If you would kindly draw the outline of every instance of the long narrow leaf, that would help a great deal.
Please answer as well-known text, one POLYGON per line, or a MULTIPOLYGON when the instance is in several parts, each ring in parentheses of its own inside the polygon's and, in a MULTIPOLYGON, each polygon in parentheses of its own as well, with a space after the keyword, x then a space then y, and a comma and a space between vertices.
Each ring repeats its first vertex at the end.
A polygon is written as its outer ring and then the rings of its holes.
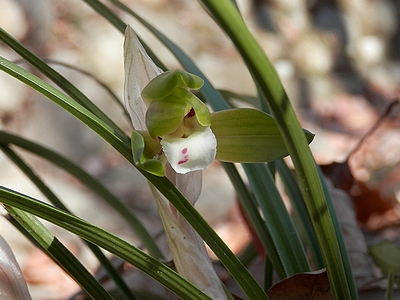
MULTIPOLYGON (((126 25, 118 16, 102 3, 100 1, 96 0, 82 0, 85 2, 89 5, 96 11, 105 18, 113 25, 123 34, 124 34, 126 26, 126 25)), ((142 43, 146 51, 156 64, 159 67, 165 71, 167 69, 161 61, 155 56, 150 48, 144 43, 142 43)))
POLYGON ((259 45, 246 26, 237 10, 229 0, 202 0, 201 2, 231 39, 246 63, 258 88, 268 101, 270 110, 277 121, 299 177, 306 204, 313 223, 325 262, 329 279, 333 293, 336 299, 357 299, 357 294, 353 287, 354 278, 349 278, 345 271, 351 266, 344 265, 341 252, 346 250, 339 247, 336 236, 342 234, 335 231, 329 209, 326 203, 326 197, 321 184, 311 152, 304 137, 301 133, 302 129, 274 68, 259 45))
POLYGON ((292 206, 299 217, 300 217, 302 226, 307 234, 306 238, 308 242, 313 259, 314 264, 316 269, 320 269, 324 267, 324 263, 323 260, 313 226, 310 218, 299 187, 297 182, 284 161, 279 159, 276 163, 277 169, 284 185, 285 185, 286 191, 291 202, 292 206))
POLYGON ((45 75, 62 89, 73 99, 78 103, 84 107, 95 115, 114 130, 117 134, 122 135, 124 134, 122 130, 101 110, 93 103, 79 90, 70 82, 60 74, 52 68, 41 59, 28 50, 25 46, 11 36, 0 27, 0 40, 2 41, 45 75))
POLYGON ((270 260, 274 262, 274 268, 279 276, 280 277, 285 277, 286 272, 284 267, 279 257, 278 252, 265 222, 263 218, 260 213, 259 207, 252 198, 252 196, 249 192, 236 168, 233 164, 223 162, 222 165, 226 171, 233 185, 234 186, 240 202, 248 217, 251 221, 255 231, 263 246, 267 250, 268 254, 270 260))
POLYGON ((113 299, 111 296, 103 287, 69 250, 35 217, 20 209, 10 206, 6 206, 7 210, 14 219, 23 227, 26 232, 34 238, 41 247, 69 276, 75 280, 88 295, 94 299, 113 299))
POLYGON ((81 181, 86 187, 90 189, 100 197, 105 200, 105 202, 116 210, 130 226, 135 234, 137 235, 149 253, 154 257, 158 259, 163 259, 164 255, 155 242, 153 237, 149 233, 138 218, 133 213, 129 207, 120 199, 108 190, 104 185, 81 168, 63 156, 47 148, 13 134, 2 131, 0 131, 0 144, 12 144, 37 155, 63 169, 81 181))
MULTIPOLYGON (((342 259, 343 264, 347 279, 348 278, 354 278, 350 260, 349 256, 346 250, 346 246, 342 232, 342 228, 341 227, 334 208, 329 190, 327 185, 324 179, 324 175, 320 167, 317 165, 317 170, 327 201, 327 205, 332 216, 332 221, 336 232, 341 233, 336 235, 339 248, 341 249, 342 259)), ((350 291, 355 291, 356 295, 356 300, 358 295, 356 292, 357 288, 355 282, 355 280, 351 280, 348 282, 350 291)))
MULTIPOLYGON (((11 190, 4 187, 0 187, 0 202, 19 209, 39 217, 69 231, 86 240, 103 248, 113 254, 123 259, 159 282, 180 297, 187 299, 210 299, 209 297, 168 267, 139 249, 114 235, 91 224, 81 219, 33 198, 11 190)), ((52 246, 52 240, 48 240, 48 247, 52 246)), ((104 299, 100 297, 94 299, 104 299)))
POLYGON ((82 69, 67 63, 65 63, 51 59, 45 58, 47 59, 43 59, 44 62, 48 64, 56 65, 64 67, 68 69, 70 69, 92 79, 107 92, 111 99, 123 112, 127 119, 128 120, 130 120, 129 114, 126 109, 121 100, 112 90, 109 86, 91 73, 82 69))
POLYGON ((126 157, 131 157, 130 148, 130 140, 121 129, 117 130, 106 123, 90 111, 60 91, 31 73, 17 65, 12 63, 3 57, 0 56, 0 69, 34 89, 70 113, 101 136, 122 154, 126 157))
POLYGON ((285 206, 276 187, 271 174, 265 164, 244 164, 243 167, 248 177, 256 199, 264 215, 268 230, 274 245, 273 249, 266 249, 275 268, 278 261, 282 266, 285 274, 278 274, 281 279, 291 276, 295 274, 310 271, 310 267, 308 263, 307 257, 299 237, 285 206))
MULTIPOLYGON (((9 158, 31 181, 42 193, 52 204, 61 209, 69 213, 71 213, 68 209, 62 202, 53 192, 33 170, 26 164, 22 158, 11 149, 7 146, 2 145, 1 147, 3 151, 9 158)), ((84 241, 95 256, 99 261, 106 271, 107 273, 114 282, 125 299, 133 299, 135 298, 131 291, 119 273, 101 250, 97 246, 90 243, 91 242, 84 241)), ((35 233, 39 235, 41 233, 37 232, 35 233)))

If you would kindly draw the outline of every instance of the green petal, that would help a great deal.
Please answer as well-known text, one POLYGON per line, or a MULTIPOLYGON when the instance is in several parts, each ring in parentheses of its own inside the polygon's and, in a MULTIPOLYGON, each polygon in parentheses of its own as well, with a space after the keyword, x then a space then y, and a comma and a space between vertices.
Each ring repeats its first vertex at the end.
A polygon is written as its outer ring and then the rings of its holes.
MULTIPOLYGON (((216 112, 211 114, 211 128, 217 139, 217 152, 216 159, 221 161, 247 163, 266 162, 276 160, 288 155, 288 152, 275 121, 271 116, 261 111, 253 109, 233 109, 216 112)), ((311 142, 314 136, 305 130, 306 139, 311 142)))
POLYGON ((183 99, 172 94, 167 97, 161 100, 153 101, 150 105, 146 113, 146 123, 151 137, 155 138, 163 136, 171 133, 175 131, 182 124, 184 116, 187 114, 187 105, 183 99))
POLYGON ((207 106, 199 99, 192 93, 189 91, 185 91, 186 93, 185 101, 189 107, 194 109, 196 118, 201 125, 206 127, 211 125, 211 115, 209 110, 207 106))
POLYGON ((146 86, 142 91, 141 96, 150 102, 157 100, 161 100, 169 95, 178 87, 186 89, 198 89, 203 86, 204 82, 201 78, 193 74, 180 70, 171 71, 165 72, 152 79, 146 86))

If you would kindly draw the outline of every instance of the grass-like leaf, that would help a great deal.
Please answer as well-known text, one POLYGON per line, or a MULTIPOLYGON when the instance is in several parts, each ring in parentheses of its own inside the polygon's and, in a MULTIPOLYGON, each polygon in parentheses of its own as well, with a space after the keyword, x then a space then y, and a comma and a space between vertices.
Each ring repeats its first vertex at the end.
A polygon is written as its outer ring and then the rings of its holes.
POLYGON ((247 216, 251 221, 253 227, 263 247, 268 253, 268 259, 274 261, 274 268, 277 273, 280 277, 285 277, 286 272, 282 262, 279 257, 278 252, 271 236, 270 232, 264 219, 260 213, 259 207, 256 202, 253 196, 249 191, 239 173, 234 165, 230 163, 226 163, 222 162, 222 165, 226 171, 233 185, 234 186, 240 202, 247 216))
MULTIPOLYGON (((114 235, 91 224, 83 220, 31 197, 11 190, 4 187, 0 187, 0 202, 12 207, 19 209, 39 217, 67 230, 123 259, 159 282, 180 297, 187 299, 210 299, 209 297, 168 267, 144 252, 114 235)), ((53 246, 52 241, 50 237, 47 241, 47 247, 53 246)), ((104 299, 101 297, 96 297, 93 299, 104 299)))
POLYGON ((313 258, 313 262, 315 269, 322 269, 324 266, 323 258, 320 251, 318 243, 312 223, 305 204, 302 195, 301 191, 295 178, 283 160, 276 161, 276 166, 283 183, 285 187, 285 190, 291 202, 292 206, 296 213, 300 218, 303 229, 306 234, 306 239, 311 253, 313 258))
POLYGON ((142 242, 147 251, 154 257, 158 259, 163 259, 164 255, 155 242, 153 238, 127 205, 120 199, 108 190, 104 185, 81 168, 65 157, 45 147, 16 135, 4 131, 0 131, 0 144, 6 145, 11 144, 37 155, 59 167, 78 179, 88 188, 90 189, 100 197, 117 212, 118 212, 132 229, 142 242))
MULTIPOLYGON (((42 193, 52 204, 61 209, 69 213, 71 213, 68 209, 56 195, 32 169, 22 158, 11 149, 7 146, 1 144, 1 148, 8 157, 31 181, 42 193)), ((84 241, 106 271, 110 278, 114 281, 120 292, 123 295, 124 299, 133 299, 135 298, 130 289, 122 278, 120 274, 104 254, 97 246, 90 243, 91 242, 84 241)))
POLYGON ((310 267, 308 261, 305 251, 293 223, 275 185, 274 181, 270 172, 265 164, 245 164, 243 167, 246 173, 258 204, 263 213, 268 230, 274 245, 272 249, 266 248, 267 252, 276 270, 280 270, 275 266, 279 263, 282 267, 284 273, 278 273, 281 279, 291 276, 298 273, 310 271, 310 267))
POLYGON ((336 299, 357 299, 357 294, 354 288, 354 279, 349 277, 345 270, 349 268, 342 259, 344 249, 339 247, 336 236, 342 233, 335 231, 330 212, 326 202, 326 197, 311 153, 298 120, 276 72, 263 50, 249 31, 237 10, 229 0, 202 0, 201 2, 233 42, 246 63, 256 85, 267 101, 271 112, 277 121, 299 177, 303 193, 307 206, 308 211, 311 217, 325 262, 329 279, 333 293, 336 299))
POLYGON ((121 100, 112 90, 109 86, 91 73, 78 67, 74 66, 70 64, 55 60, 46 58, 44 58, 43 61, 48 64, 61 66, 79 73, 93 80, 94 81, 105 90, 110 97, 110 98, 121 110, 124 114, 128 121, 130 118, 129 114, 124 106, 123 102, 121 100))
MULTIPOLYGON (((93 276, 80 262, 35 216, 29 214, 23 210, 14 207, 10 205, 5 207, 9 213, 21 226, 25 231, 28 234, 40 245, 41 249, 59 265, 70 277, 74 279, 89 296, 94 299, 113 299, 111 296, 93 276)), ((1 196, 0 197, 0 201, 2 201, 1 196)))
POLYGON ((70 82, 60 74, 52 68, 41 59, 28 50, 25 46, 11 36, 0 27, 0 40, 2 41, 45 75, 62 89, 75 101, 81 105, 89 111, 95 115, 121 136, 124 134, 122 130, 101 110, 93 103, 78 89, 70 82))
POLYGON ((46 97, 51 100, 71 114, 97 133, 127 158, 131 157, 130 148, 130 140, 124 132, 120 129, 116 130, 93 113, 78 103, 70 97, 26 70, 17 65, 12 63, 3 57, 0 56, 0 69, 34 89, 46 97))

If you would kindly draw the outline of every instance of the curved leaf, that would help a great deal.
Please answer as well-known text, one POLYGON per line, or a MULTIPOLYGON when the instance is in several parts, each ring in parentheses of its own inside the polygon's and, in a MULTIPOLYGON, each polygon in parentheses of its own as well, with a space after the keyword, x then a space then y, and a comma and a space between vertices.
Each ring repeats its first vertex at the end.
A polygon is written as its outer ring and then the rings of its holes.
POLYGON ((0 130, 0 144, 12 144, 18 147, 41 157, 59 167, 78 179, 88 188, 96 194, 121 215, 134 232, 140 239, 151 255, 155 257, 155 258, 164 259, 164 255, 155 242, 153 238, 136 216, 122 200, 112 193, 100 182, 80 167, 61 155, 49 149, 27 140, 21 137, 0 130))
POLYGON ((116 236, 81 219, 31 197, 0 186, 0 202, 4 203, 35 215, 73 233, 82 238, 99 246, 113 254, 123 259, 156 280, 179 296, 185 299, 211 299, 197 288, 168 267, 154 258, 132 245, 116 236))
MULTIPOLYGON (((253 109, 240 108, 236 109, 224 110, 212 113, 211 117, 212 121, 211 128, 217 139, 217 152, 216 159, 227 162, 252 163, 274 161, 288 155, 288 151, 275 120, 269 115, 261 111, 253 109)), ((305 132, 308 142, 312 141, 314 135, 307 131, 305 132)))

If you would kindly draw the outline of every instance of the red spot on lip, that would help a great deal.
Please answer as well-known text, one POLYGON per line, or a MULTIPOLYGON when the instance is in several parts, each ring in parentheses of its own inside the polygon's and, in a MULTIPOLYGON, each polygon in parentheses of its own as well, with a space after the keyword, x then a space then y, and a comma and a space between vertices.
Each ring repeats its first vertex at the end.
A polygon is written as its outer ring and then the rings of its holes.
POLYGON ((182 160, 178 161, 179 166, 181 164, 183 164, 189 161, 189 155, 184 155, 184 158, 182 160))
POLYGON ((183 153, 181 154, 186 154, 188 150, 189 149, 185 148, 181 151, 183 153))
POLYGON ((191 108, 191 109, 187 115, 188 118, 190 118, 194 116, 195 116, 195 112, 193 108, 191 108))

